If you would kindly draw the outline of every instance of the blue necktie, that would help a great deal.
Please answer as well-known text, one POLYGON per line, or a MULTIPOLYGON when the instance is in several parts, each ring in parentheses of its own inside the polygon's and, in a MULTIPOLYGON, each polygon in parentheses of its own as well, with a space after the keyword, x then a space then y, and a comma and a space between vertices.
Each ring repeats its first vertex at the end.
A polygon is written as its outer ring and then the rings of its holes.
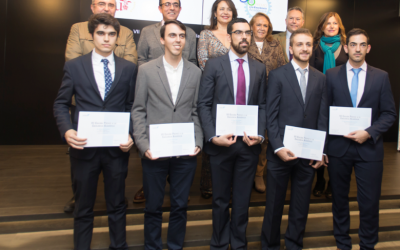
POLYGON ((353 67, 352 71, 354 72, 354 75, 352 79, 351 89, 351 93, 350 93, 353 106, 354 107, 358 106, 357 105, 357 101, 358 83, 358 75, 361 70, 361 68, 355 69, 353 67))
POLYGON ((105 92, 104 99, 106 99, 108 93, 111 87, 112 82, 112 78, 111 73, 107 65, 108 65, 109 61, 106 59, 102 59, 101 62, 103 62, 104 66, 104 70, 105 86, 105 92))

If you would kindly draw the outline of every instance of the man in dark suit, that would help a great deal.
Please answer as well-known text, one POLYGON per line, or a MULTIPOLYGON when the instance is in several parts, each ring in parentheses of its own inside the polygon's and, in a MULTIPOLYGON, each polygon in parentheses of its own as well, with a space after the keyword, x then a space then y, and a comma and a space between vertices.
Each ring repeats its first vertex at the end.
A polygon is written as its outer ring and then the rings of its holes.
POLYGON ((69 61, 65 63, 63 81, 54 104, 54 114, 61 135, 71 147, 70 152, 71 171, 73 178, 74 194, 76 198, 76 204, 74 212, 74 243, 75 249, 90 249, 94 218, 93 207, 95 202, 99 173, 103 171, 110 237, 111 242, 110 249, 128 249, 126 241, 126 206, 124 197, 125 191, 125 179, 128 167, 129 151, 133 144, 130 134, 127 143, 121 144, 119 148, 115 147, 84 148, 87 139, 77 137, 77 124, 70 121, 78 121, 79 111, 129 112, 133 103, 136 74, 136 65, 114 55, 113 50, 120 30, 120 26, 117 20, 108 14, 103 13, 94 15, 89 19, 89 31, 93 38, 94 50, 88 54, 69 61), (74 94, 76 98, 76 108, 75 117, 71 118, 69 111, 71 104, 71 99, 74 94))
POLYGON ((231 50, 226 55, 209 60, 206 65, 201 82, 199 94, 198 110, 206 142, 204 150, 210 157, 213 187, 213 234, 211 242, 211 249, 228 249, 230 243, 232 249, 243 249, 247 248, 246 231, 248 220, 248 208, 259 155, 265 131, 265 88, 266 70, 265 65, 249 58, 247 53, 249 46, 252 32, 246 19, 238 18, 232 20, 228 25, 227 29, 231 43, 231 50), (258 105, 258 136, 235 136, 231 134, 216 136, 216 110, 218 104, 245 105, 258 105), (229 216, 229 203, 232 191, 232 214, 229 216))
POLYGON ((360 29, 352 29, 347 35, 347 44, 344 48, 349 57, 347 64, 326 71, 328 94, 328 105, 333 106, 371 108, 372 112, 371 126, 363 130, 354 131, 344 137, 332 135, 328 137, 327 152, 329 159, 329 165, 328 169, 332 186, 334 233, 338 249, 347 250, 352 248, 351 239, 349 235, 350 226, 349 203, 348 197, 353 166, 357 182, 357 197, 360 213, 360 223, 359 234, 361 250, 369 250, 374 248, 378 241, 379 219, 379 201, 381 190, 384 151, 382 134, 390 128, 396 119, 397 114, 389 80, 388 73, 368 65, 365 61, 366 54, 370 52, 369 38, 366 32, 360 29))
POLYGON ((298 158, 288 149, 284 147, 283 140, 286 125, 318 130, 327 132, 328 112, 326 88, 324 75, 309 65, 309 59, 312 52, 313 38, 309 30, 301 28, 293 32, 290 39, 290 52, 293 56, 293 61, 277 69, 270 72, 268 82, 266 103, 267 129, 270 146, 267 150, 268 167, 267 172, 267 181, 266 206, 262 230, 262 249, 280 250, 280 226, 289 178, 291 182, 291 193, 288 225, 285 236, 286 249, 291 250, 302 249, 304 232, 307 219, 312 183, 315 172, 314 168, 318 168, 324 164, 324 157, 313 165, 313 161, 298 158))

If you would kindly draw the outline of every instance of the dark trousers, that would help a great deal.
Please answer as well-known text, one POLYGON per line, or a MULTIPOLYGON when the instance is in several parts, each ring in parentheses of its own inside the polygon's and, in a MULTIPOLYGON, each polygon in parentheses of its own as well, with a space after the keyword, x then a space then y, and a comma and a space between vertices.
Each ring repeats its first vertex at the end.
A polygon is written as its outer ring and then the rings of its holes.
POLYGON ((280 250, 280 229, 283 211, 289 179, 291 180, 291 194, 288 221, 288 225, 285 236, 285 244, 287 250, 297 250, 303 248, 303 240, 308 213, 311 190, 315 171, 309 164, 309 160, 299 160, 295 165, 285 165, 270 161, 268 162, 266 188, 266 204, 261 238, 262 244, 262 249, 275 250, 280 250))
POLYGON ((359 235, 360 241, 360 250, 372 250, 378 241, 379 219, 379 200, 381 193, 381 185, 382 181, 383 165, 382 161, 372 162, 363 161, 358 152, 354 142, 352 143, 344 156, 340 158, 329 156, 329 165, 328 169, 330 177, 332 190, 332 207, 334 227, 334 235, 337 243, 337 247, 343 250, 348 250, 352 248, 351 239, 349 235, 350 225, 349 202, 348 194, 349 194, 352 169, 354 166, 357 186, 357 200, 359 205, 360 217, 359 235))
POLYGON ((165 160, 152 161, 147 159, 142 159, 143 177, 143 187, 146 200, 144 229, 145 243, 145 249, 163 249, 161 236, 162 226, 162 207, 164 199, 166 179, 169 175, 171 209, 170 213, 167 240, 167 245, 168 249, 182 249, 186 232, 187 214, 187 209, 188 197, 190 192, 190 188, 193 182, 197 164, 197 158, 193 157, 186 159, 173 157, 165 160))
POLYGON ((210 155, 210 160, 212 176, 213 192, 212 218, 213 220, 213 233, 210 246, 210 249, 228 249, 230 244, 232 249, 247 249, 246 229, 248 222, 248 211, 252 188, 253 183, 257 167, 258 157, 242 140, 242 138, 238 138, 236 143, 227 148, 222 149, 218 155, 210 155), (232 212, 229 217, 229 204, 231 196, 231 187, 232 189, 232 212))
POLYGON ((91 160, 83 160, 70 157, 71 166, 73 174, 73 187, 76 201, 74 213, 74 242, 75 250, 89 250, 92 237, 94 215, 93 210, 96 197, 98 179, 101 172, 103 170, 104 182, 104 189, 107 207, 110 240, 111 242, 109 249, 117 250, 123 250, 128 249, 126 241, 126 206, 124 198, 125 194, 125 178, 127 173, 129 154, 124 154, 123 156, 114 158, 109 155, 106 148, 100 148, 91 160))

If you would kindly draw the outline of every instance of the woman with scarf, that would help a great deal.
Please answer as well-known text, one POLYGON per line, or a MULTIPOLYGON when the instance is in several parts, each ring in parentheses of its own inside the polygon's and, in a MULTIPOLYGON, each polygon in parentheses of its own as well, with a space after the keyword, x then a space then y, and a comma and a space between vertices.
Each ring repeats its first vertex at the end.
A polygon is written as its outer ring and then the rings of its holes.
MULTIPOLYGON (((310 59, 310 65, 324 73, 329 69, 345 64, 348 60, 348 56, 345 52, 343 47, 346 43, 346 37, 345 30, 340 17, 337 12, 326 12, 321 18, 314 36, 314 44, 313 53, 310 59)), ((313 196, 320 197, 325 193, 325 196, 330 199, 332 196, 331 186, 329 181, 325 192, 326 181, 324 177, 324 173, 325 167, 323 166, 317 170, 317 181, 313 191, 313 196)))

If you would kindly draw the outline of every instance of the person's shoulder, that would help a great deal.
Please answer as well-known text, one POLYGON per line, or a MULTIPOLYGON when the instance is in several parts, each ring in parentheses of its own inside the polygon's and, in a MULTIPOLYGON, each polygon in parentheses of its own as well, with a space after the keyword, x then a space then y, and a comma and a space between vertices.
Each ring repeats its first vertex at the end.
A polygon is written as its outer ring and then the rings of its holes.
POLYGON ((284 74, 288 71, 287 70, 293 69, 294 71, 293 65, 289 62, 290 63, 286 63, 286 64, 271 71, 270 71, 269 75, 270 74, 273 72, 275 73, 273 74, 282 74, 280 73, 284 74))
MULTIPOLYGON (((329 76, 333 76, 338 74, 342 69, 343 67, 345 71, 346 69, 346 64, 344 64, 339 66, 338 66, 327 70, 326 73, 327 78, 329 76)), ((321 72, 317 70, 314 68, 313 68, 314 70, 319 72, 320 74, 321 72)))
POLYGON ((79 67, 80 68, 82 64, 85 59, 90 59, 91 61, 91 57, 92 53, 90 51, 90 53, 80 56, 79 56, 75 58, 65 62, 65 68, 68 68, 73 69, 71 68, 79 67))
POLYGON ((278 38, 286 35, 284 34, 287 32, 281 32, 279 33, 273 34, 272 36, 277 39, 278 38))
POLYGON ((132 30, 124 26, 120 25, 120 34, 126 34, 133 33, 132 30))
POLYGON ((160 59, 162 62, 162 58, 163 56, 164 55, 160 56, 160 57, 147 62, 141 65, 140 66, 140 70, 138 71, 149 72, 150 72, 154 74, 154 70, 158 67, 157 64, 158 66, 160 59))
POLYGON ((249 54, 248 57, 249 62, 253 62, 251 63, 256 67, 260 69, 265 69, 265 64, 262 63, 258 61, 251 58, 249 54))
POLYGON ((187 37, 192 37, 196 38, 196 33, 193 31, 194 30, 189 27, 185 25, 186 27, 186 31, 187 37))
POLYGON ((114 54, 114 60, 122 66, 125 67, 132 69, 134 69, 138 66, 136 64, 123 58, 119 57, 114 54))
POLYGON ((367 65, 367 74, 369 70, 370 72, 370 70, 379 77, 383 77, 388 75, 388 72, 378 68, 372 66, 368 64, 367 65))
POLYGON ((273 37, 273 39, 269 42, 268 43, 271 47, 275 47, 280 45, 280 41, 275 37, 273 37))
POLYGON ((156 24, 152 24, 147 26, 142 29, 141 34, 142 35, 144 33, 150 32, 150 31, 155 29, 159 23, 154 23, 156 24))
POLYGON ((319 78, 324 78, 326 77, 325 74, 324 74, 312 66, 310 64, 309 69, 310 67, 310 71, 312 71, 315 76, 319 78))
POLYGON ((199 67, 198 67, 194 64, 193 63, 188 61, 187 59, 183 58, 184 66, 182 67, 187 68, 190 70, 190 71, 201 74, 202 72, 199 67))

